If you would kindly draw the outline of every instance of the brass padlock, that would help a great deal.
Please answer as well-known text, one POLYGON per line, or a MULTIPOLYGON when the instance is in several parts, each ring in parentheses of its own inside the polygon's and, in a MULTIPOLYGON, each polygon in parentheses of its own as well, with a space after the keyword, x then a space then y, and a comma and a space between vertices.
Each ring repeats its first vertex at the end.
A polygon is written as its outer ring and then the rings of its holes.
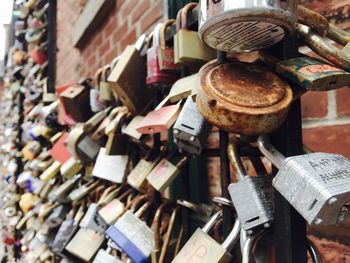
POLYGON ((114 100, 113 94, 112 90, 111 85, 107 80, 110 73, 111 69, 110 65, 106 65, 103 69, 100 83, 100 87, 99 91, 100 97, 102 101, 110 102, 114 100))
POLYGON ((292 91, 289 85, 281 79, 274 73, 264 67, 249 63, 239 62, 231 62, 219 65, 214 60, 202 67, 199 73, 200 82, 196 99, 197 106, 199 111, 208 122, 229 132, 247 135, 252 135, 268 133, 279 127, 283 122, 288 113, 289 107, 292 101, 292 91))
POLYGON ((179 12, 176 19, 177 27, 177 32, 174 37, 174 60, 175 64, 197 64, 201 65, 215 58, 216 56, 216 51, 209 47, 199 39, 198 33, 194 31, 188 30, 188 21, 189 13, 199 5, 196 3, 189 3, 182 8, 179 12))
POLYGON ((168 158, 163 158, 152 170, 147 177, 148 182, 154 187, 157 191, 162 192, 169 186, 181 171, 181 169, 186 163, 188 159, 189 158, 185 156, 175 165, 166 159, 168 158))
POLYGON ((103 70, 103 68, 99 68, 95 74, 93 82, 93 87, 90 91, 90 106, 92 111, 96 113, 97 112, 101 111, 106 108, 106 106, 104 102, 102 100, 100 96, 100 86, 102 78, 103 70))
POLYGON ((198 73, 196 73, 189 76, 180 79, 175 82, 172 87, 169 93, 169 98, 170 102, 174 103, 179 101, 188 97, 192 94, 192 90, 198 85, 199 77, 198 73))

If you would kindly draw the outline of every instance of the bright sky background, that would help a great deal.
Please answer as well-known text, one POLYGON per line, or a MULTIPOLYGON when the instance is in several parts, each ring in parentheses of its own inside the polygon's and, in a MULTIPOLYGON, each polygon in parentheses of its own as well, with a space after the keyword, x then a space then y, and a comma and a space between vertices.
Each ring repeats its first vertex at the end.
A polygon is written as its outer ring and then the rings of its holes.
POLYGON ((13 4, 13 0, 0 0, 0 59, 1 61, 4 57, 5 47, 5 35, 4 24, 10 24, 11 22, 12 10, 13 4))

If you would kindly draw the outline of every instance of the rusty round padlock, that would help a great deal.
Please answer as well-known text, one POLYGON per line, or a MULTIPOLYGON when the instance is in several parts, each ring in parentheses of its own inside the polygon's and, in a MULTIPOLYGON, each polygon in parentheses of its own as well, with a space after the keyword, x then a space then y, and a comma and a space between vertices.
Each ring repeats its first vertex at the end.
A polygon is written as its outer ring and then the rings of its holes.
POLYGON ((229 132, 246 135, 266 134, 278 128, 283 122, 288 112, 289 107, 292 101, 292 92, 291 87, 274 73, 262 66, 254 64, 241 62, 230 62, 219 65, 215 60, 208 63, 202 67, 199 73, 200 82, 196 100, 198 108, 201 113, 208 122, 229 132))
POLYGON ((249 51, 263 49, 278 42, 296 26, 297 19, 296 15, 297 1, 293 0, 252 1, 244 0, 238 0, 234 1, 228 0, 200 0, 200 7, 199 36, 207 45, 215 49, 223 51, 249 51))

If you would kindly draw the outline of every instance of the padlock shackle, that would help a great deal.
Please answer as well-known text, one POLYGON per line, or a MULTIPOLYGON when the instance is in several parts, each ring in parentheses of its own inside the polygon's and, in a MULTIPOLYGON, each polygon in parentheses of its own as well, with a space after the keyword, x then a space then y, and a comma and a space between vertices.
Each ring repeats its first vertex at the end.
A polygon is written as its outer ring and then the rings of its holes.
POLYGON ((100 80, 107 82, 108 77, 111 71, 111 66, 112 65, 108 64, 104 66, 103 68, 102 75, 102 79, 100 80))
POLYGON ((168 20, 162 24, 159 34, 159 42, 161 50, 166 48, 166 32, 169 27, 175 23, 175 19, 170 19, 168 20))
POLYGON ((184 6, 181 13, 181 29, 186 29, 188 26, 187 21, 188 23, 188 19, 189 13, 190 12, 199 5, 197 4, 199 3, 195 3, 191 2, 193 3, 189 3, 184 6))
POLYGON ((350 41, 350 36, 349 32, 343 30, 336 26, 332 24, 329 24, 329 30, 327 36, 334 41, 344 46, 348 44, 350 41))
POLYGON ((256 261, 253 259, 253 255, 252 251, 255 246, 256 242, 261 238, 266 231, 267 230, 260 230, 256 232, 255 233, 254 231, 252 235, 248 235, 245 243, 243 248, 242 255, 242 263, 251 263, 256 261))
POLYGON ((242 162, 238 153, 238 149, 236 140, 230 140, 227 150, 228 155, 231 165, 234 169, 238 180, 240 180, 244 178, 247 174, 246 170, 245 170, 242 162))
POLYGON ((220 206, 226 206, 232 208, 234 208, 232 201, 226 198, 218 196, 219 197, 213 197, 212 200, 214 203, 220 206))
POLYGON ((181 28, 181 21, 182 9, 184 8, 181 8, 178 12, 176 18, 176 23, 175 21, 176 25, 176 31, 178 32, 181 28))
POLYGON ((334 64, 343 68, 348 71, 350 70, 350 54, 348 54, 342 50, 335 47, 327 42, 321 37, 312 31, 310 27, 298 23, 298 33, 308 47, 312 49, 314 52, 328 60, 334 64))
POLYGON ((259 149, 272 163, 275 166, 279 169, 281 169, 285 159, 286 159, 285 156, 280 153, 271 143, 268 136, 266 135, 260 135, 257 141, 257 144, 259 149))
POLYGON ((99 90, 99 86, 102 79, 102 76, 104 68, 102 67, 100 68, 96 71, 96 72, 94 76, 93 83, 94 89, 99 90))
POLYGON ((323 262, 322 257, 320 253, 314 243, 308 237, 307 240, 307 249, 310 254, 311 258, 313 263, 321 263, 323 262))
POLYGON ((240 236, 241 226, 240 222, 237 217, 234 225, 233 228, 227 237, 224 241, 222 245, 222 247, 223 247, 229 252, 231 251, 237 242, 240 236))
POLYGON ((138 50, 140 53, 146 43, 147 36, 146 33, 143 33, 137 40, 134 46, 136 50, 138 50))
POLYGON ((214 214, 206 224, 202 227, 202 231, 206 233, 210 233, 209 232, 214 226, 216 222, 216 221, 222 217, 222 210, 220 210, 214 214))
POLYGON ((160 229, 162 218, 164 211, 170 204, 170 202, 168 201, 166 201, 160 205, 156 211, 156 213, 154 217, 154 221, 153 222, 152 227, 154 234, 155 248, 156 250, 160 250, 161 248, 161 243, 160 239, 161 239, 160 229))
POLYGON ((328 20, 322 15, 314 11, 300 5, 298 5, 298 10, 297 8, 298 16, 298 21, 301 23, 306 25, 310 27, 318 33, 319 35, 324 36, 326 35, 328 31, 330 26, 328 20))

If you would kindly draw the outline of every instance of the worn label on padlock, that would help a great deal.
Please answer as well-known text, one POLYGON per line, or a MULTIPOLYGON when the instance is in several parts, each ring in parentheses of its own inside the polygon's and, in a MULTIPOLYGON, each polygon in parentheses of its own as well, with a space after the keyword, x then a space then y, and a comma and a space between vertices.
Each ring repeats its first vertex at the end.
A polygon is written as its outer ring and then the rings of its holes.
POLYGON ((108 225, 115 223, 116 219, 121 215, 124 210, 125 205, 119 200, 117 199, 115 199, 113 200, 103 207, 98 211, 99 214, 108 225))
POLYGON ((162 159, 147 177, 148 182, 156 189, 161 192, 165 190, 167 188, 180 172, 180 171, 177 167, 167 160, 166 159, 162 159))
POLYGON ((147 175, 148 175, 155 165, 155 163, 141 159, 138 163, 133 169, 130 173, 127 178, 127 180, 129 184, 130 185, 138 190, 142 190, 143 187, 146 182, 147 175))

